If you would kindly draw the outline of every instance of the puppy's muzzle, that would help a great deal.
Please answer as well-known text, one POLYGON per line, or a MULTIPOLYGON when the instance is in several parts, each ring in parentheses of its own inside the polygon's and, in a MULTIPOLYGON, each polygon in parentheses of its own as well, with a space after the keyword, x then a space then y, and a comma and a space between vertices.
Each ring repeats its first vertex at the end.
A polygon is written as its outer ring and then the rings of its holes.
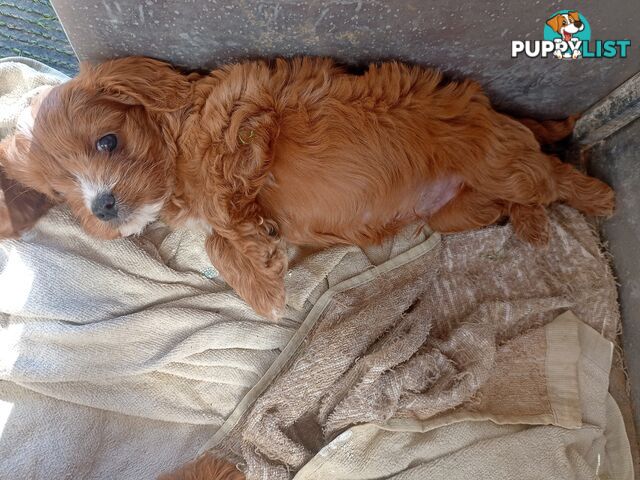
POLYGON ((118 209, 116 200, 114 196, 111 192, 105 192, 96 196, 91 205, 91 211, 98 219, 106 222, 117 218, 118 214, 118 209))

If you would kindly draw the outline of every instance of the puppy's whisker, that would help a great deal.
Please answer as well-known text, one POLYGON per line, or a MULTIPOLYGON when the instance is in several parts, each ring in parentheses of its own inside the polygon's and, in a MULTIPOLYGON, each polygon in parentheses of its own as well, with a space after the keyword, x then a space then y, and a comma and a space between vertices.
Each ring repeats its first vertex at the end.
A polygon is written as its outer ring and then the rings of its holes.
POLYGON ((12 183, 8 188, 4 189, 5 194, 21 187, 21 185, 17 183, 12 183))
POLYGON ((121 181, 124 178, 128 178, 130 173, 134 168, 134 163, 130 163, 127 167, 123 174, 119 173, 116 174, 117 178, 116 183, 121 181))

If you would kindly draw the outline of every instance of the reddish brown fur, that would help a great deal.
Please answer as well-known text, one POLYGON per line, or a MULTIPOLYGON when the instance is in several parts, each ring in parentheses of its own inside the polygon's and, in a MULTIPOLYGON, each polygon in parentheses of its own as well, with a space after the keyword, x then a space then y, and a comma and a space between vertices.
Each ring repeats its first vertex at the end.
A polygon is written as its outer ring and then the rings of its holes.
POLYGON ((8 162, 7 171, 19 181, 50 195, 59 190, 90 232, 108 238, 120 235, 117 229, 94 218, 84 205, 74 175, 101 177, 116 174, 120 179, 114 191, 130 208, 163 200, 162 218, 176 228, 195 218, 214 229, 205 245, 212 261, 230 285, 261 314, 276 317, 284 305, 285 242, 322 246, 341 243, 364 245, 376 243, 408 223, 421 219, 440 232, 456 232, 482 227, 510 214, 519 237, 543 245, 548 236, 545 206, 560 200, 593 215, 609 215, 614 207, 613 193, 608 186, 541 152, 539 144, 531 130, 518 121, 494 111, 479 85, 469 80, 447 83, 437 71, 391 62, 371 66, 362 76, 351 75, 327 59, 301 58, 293 60, 257 61, 225 66, 205 76, 181 74, 162 62, 141 58, 125 58, 82 70, 77 78, 55 89, 43 106, 35 124, 32 154, 29 164, 8 162), (112 155, 95 151, 94 144, 100 136, 116 131, 123 143, 112 155))
POLYGON ((170 474, 160 476, 157 480, 245 480, 245 476, 233 465, 223 460, 217 459, 210 455, 203 455, 198 459, 182 467, 178 470, 170 474))
POLYGON ((543 145, 548 145, 563 140, 572 134, 575 124, 579 117, 579 115, 573 115, 564 120, 549 120, 539 121, 527 118, 518 118, 517 120, 530 129, 539 143, 543 145))
MULTIPOLYGON (((19 183, 7 177, 1 166, 0 167, 0 239, 7 238, 14 238, 33 227, 36 221, 49 210, 52 204, 46 196, 32 189, 25 187, 19 183)), ((0 165, 2 164, 2 152, 0 148, 0 165)))

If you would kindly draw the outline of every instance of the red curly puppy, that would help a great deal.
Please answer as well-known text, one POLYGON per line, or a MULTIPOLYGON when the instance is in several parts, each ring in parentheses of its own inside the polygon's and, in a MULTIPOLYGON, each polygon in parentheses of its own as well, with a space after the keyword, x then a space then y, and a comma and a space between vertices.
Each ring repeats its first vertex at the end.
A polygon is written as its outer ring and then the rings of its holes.
POLYGON ((208 454, 206 454, 193 461, 183 466, 174 472, 170 474, 161 475, 157 480, 245 480, 244 474, 238 470, 235 466, 221 459, 216 458, 208 454))
POLYGON ((10 177, 57 200, 67 202, 90 234, 110 238, 140 233, 148 223, 160 217, 172 227, 199 226, 209 233, 205 246, 212 261, 226 281, 260 314, 277 318, 285 303, 283 275, 287 267, 284 242, 320 246, 342 243, 365 245, 378 242, 408 223, 421 219, 439 232, 456 232, 487 226, 508 215, 519 237, 534 244, 544 244, 549 236, 545 206, 559 200, 591 215, 610 215, 614 204, 613 191, 606 185, 543 153, 531 130, 518 121, 495 111, 481 89, 474 81, 445 81, 439 72, 393 62, 371 65, 363 75, 351 75, 329 59, 307 58, 248 62, 221 67, 206 75, 182 74, 165 63, 145 58, 125 58, 82 69, 78 77, 54 89, 44 101, 33 126, 32 137, 18 134, 4 145, 4 167, 10 177))

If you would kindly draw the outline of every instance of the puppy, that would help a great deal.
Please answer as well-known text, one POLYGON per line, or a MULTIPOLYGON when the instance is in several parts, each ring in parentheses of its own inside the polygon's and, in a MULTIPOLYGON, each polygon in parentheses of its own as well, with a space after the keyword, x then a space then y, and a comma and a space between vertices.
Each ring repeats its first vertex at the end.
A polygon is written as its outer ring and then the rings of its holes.
MULTIPOLYGON (((556 32, 560 35, 562 41, 568 44, 573 40, 573 35, 584 29, 584 25, 577 11, 573 11, 566 14, 559 14, 548 19, 546 23, 556 32)), ((559 48, 553 54, 558 58, 569 57, 576 58, 580 56, 581 54, 580 50, 573 50, 572 55, 567 49, 564 54, 559 48)))
POLYGON ((329 59, 318 58, 248 62, 224 66, 207 75, 183 74, 161 61, 136 57, 114 60, 92 67, 84 67, 76 78, 53 89, 45 99, 34 124, 28 155, 17 155, 4 161, 9 176, 55 200, 68 203, 88 232, 106 239, 137 234, 158 217, 173 227, 193 226, 207 231, 206 250, 222 277, 260 314, 276 319, 285 305, 284 274, 287 268, 284 242, 322 247, 339 243, 363 246, 379 242, 410 222, 421 221, 440 233, 459 232, 489 225, 508 215, 519 238, 543 246, 549 237, 545 206, 560 200, 590 215, 610 215, 615 202, 610 187, 541 152, 539 142, 525 125, 494 110, 480 87, 471 80, 447 81, 436 71, 394 62, 371 65, 363 75, 352 75, 329 59))
POLYGON ((161 475, 157 480, 245 480, 244 474, 238 470, 235 466, 223 460, 219 459, 207 454, 183 466, 174 472, 170 474, 161 475))

